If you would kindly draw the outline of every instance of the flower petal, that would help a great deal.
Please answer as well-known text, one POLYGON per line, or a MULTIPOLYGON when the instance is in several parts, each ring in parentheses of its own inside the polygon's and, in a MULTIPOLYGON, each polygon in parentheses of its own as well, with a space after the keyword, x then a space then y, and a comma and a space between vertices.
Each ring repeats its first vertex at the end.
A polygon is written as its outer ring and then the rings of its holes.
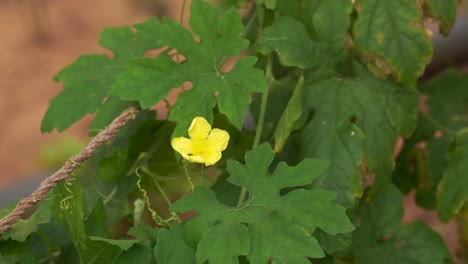
POLYGON ((188 134, 192 140, 194 139, 198 140, 207 138, 209 133, 211 129, 211 126, 205 118, 201 117, 195 117, 192 122, 188 130, 188 134))
POLYGON ((221 151, 214 149, 212 150, 214 151, 210 151, 206 153, 201 156, 202 157, 204 161, 203 163, 207 166, 213 165, 214 164, 220 160, 222 156, 221 151))
POLYGON ((180 138, 176 138, 172 139, 171 144, 174 150, 175 150, 180 153, 183 157, 185 159, 189 160, 189 157, 193 155, 193 143, 191 140, 184 137, 178 137, 180 138))
POLYGON ((188 156, 186 159, 191 162, 194 163, 205 163, 205 159, 201 156, 188 156))
POLYGON ((228 144, 230 137, 228 133, 224 130, 218 129, 216 128, 212 130, 208 137, 208 144, 213 145, 211 144, 216 145, 216 149, 220 151, 221 151, 225 150, 228 144))

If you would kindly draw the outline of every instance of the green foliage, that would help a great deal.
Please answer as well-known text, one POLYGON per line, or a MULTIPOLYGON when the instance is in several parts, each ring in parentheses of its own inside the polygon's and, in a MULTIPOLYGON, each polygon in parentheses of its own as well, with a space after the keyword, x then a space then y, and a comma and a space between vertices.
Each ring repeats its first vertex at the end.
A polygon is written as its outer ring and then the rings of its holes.
MULTIPOLYGON (((438 20, 442 34, 448 34, 455 21, 457 0, 355 0, 314 0, 292 1, 262 0, 223 0, 218 8, 203 0, 192 0, 188 30, 171 18, 151 19, 131 27, 106 28, 101 32, 100 44, 113 55, 84 55, 60 71, 55 78, 65 89, 52 100, 41 125, 41 131, 64 130, 87 114, 96 113, 88 132, 93 136, 107 127, 114 117, 132 105, 141 112, 117 133, 116 138, 101 147, 66 180, 58 184, 48 196, 29 211, 0 238, 0 263, 92 263, 241 264, 294 263, 453 263, 452 258, 440 235, 429 226, 420 222, 402 224, 405 194, 414 192, 417 205, 437 212, 441 221, 459 220, 461 238, 466 240, 468 195, 468 75, 455 69, 446 70, 424 82, 417 81, 430 61, 433 49, 423 22, 428 18, 438 20), (205 117, 213 128, 226 130, 231 138, 218 163, 208 167, 183 160, 171 147, 171 138, 185 136, 195 116, 205 117), (158 121, 150 108, 162 101, 166 103, 168 118, 158 121), (172 92, 180 93, 172 106, 166 98, 172 92)), ((72 142, 65 140, 63 151, 57 147, 43 153, 48 168, 57 167, 80 149, 72 142)), ((1 218, 13 210, 16 203, 0 211, 1 218)), ((191 146, 202 155, 204 146, 191 146)))
POLYGON ((279 163, 271 177, 267 170, 268 166, 274 158, 274 154, 268 144, 263 144, 247 153, 245 166, 235 161, 228 163, 227 171, 230 173, 229 182, 247 189, 249 197, 244 203, 237 207, 229 207, 218 202, 213 192, 203 188, 196 188, 194 193, 183 198, 171 207, 176 212, 196 211, 198 215, 186 223, 187 238, 193 243, 197 243, 197 263, 202 263, 207 260, 211 263, 239 263, 237 257, 244 254, 252 263, 264 263, 271 257, 287 263, 295 262, 307 257, 319 258, 325 256, 316 240, 308 234, 319 228, 332 235, 351 231, 353 227, 344 213, 344 208, 337 205, 331 201, 336 197, 333 193, 320 190, 307 190, 299 189, 293 190, 284 195, 279 195, 282 190, 289 187, 304 186, 320 175, 328 164, 324 161, 309 159, 303 161, 295 167, 289 167, 284 163, 279 163), (297 256, 291 256, 289 252, 290 247, 296 250, 297 256))
POLYGON ((260 71, 253 68, 256 60, 254 57, 243 57, 237 60, 232 70, 226 72, 223 67, 227 59, 231 56, 235 56, 248 46, 248 42, 239 38, 243 29, 238 13, 232 8, 221 17, 219 11, 203 1, 197 0, 191 6, 191 18, 189 22, 194 35, 198 37, 200 41, 195 41, 192 34, 175 21, 168 18, 164 19, 163 23, 153 19, 143 24, 135 26, 139 32, 157 37, 157 43, 177 51, 176 55, 162 54, 156 58, 145 58, 133 60, 114 86, 112 92, 127 100, 138 100, 143 108, 148 108, 166 97, 172 88, 180 86, 187 81, 192 82, 193 88, 181 94, 168 117, 178 124, 175 134, 180 136, 189 126, 193 116, 203 116, 211 123, 213 119, 212 109, 217 104, 221 113, 225 114, 233 125, 240 129, 245 113, 246 107, 250 103, 249 90, 259 92, 265 90, 265 83, 260 71), (183 56, 184 64, 174 61, 183 56))
POLYGON ((423 72, 426 64, 430 61, 433 49, 428 39, 425 35, 422 23, 422 16, 417 1, 409 0, 394 1, 378 0, 372 0, 370 1, 358 1, 358 17, 355 23, 353 31, 356 48, 361 52, 364 60, 367 61, 369 68, 384 76, 391 74, 398 80, 405 84, 414 85, 423 72))

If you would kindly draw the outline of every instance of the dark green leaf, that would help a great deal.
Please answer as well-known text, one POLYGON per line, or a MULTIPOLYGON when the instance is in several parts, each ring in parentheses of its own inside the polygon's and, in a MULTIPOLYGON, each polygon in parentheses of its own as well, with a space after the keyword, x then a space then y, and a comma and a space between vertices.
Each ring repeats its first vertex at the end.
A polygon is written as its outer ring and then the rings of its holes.
POLYGON ((305 77, 301 76, 291 97, 288 102, 286 108, 281 116, 280 120, 279 120, 273 136, 275 140, 275 145, 274 149, 277 153, 281 151, 284 146, 285 142, 295 127, 296 123, 301 117, 303 114, 303 90, 304 78, 305 77))
POLYGON ((148 58, 142 59, 136 59, 131 62, 127 71, 121 75, 112 89, 113 93, 126 100, 138 100, 143 108, 148 108, 166 97, 173 88, 180 86, 187 81, 192 82, 193 88, 181 94, 170 112, 169 119, 177 122, 176 135, 181 135, 187 130, 194 116, 203 116, 211 123, 213 119, 212 109, 217 103, 221 113, 225 114, 228 118, 237 128, 241 127, 250 99, 249 91, 262 92, 266 86, 262 72, 253 68, 256 58, 252 57, 243 57, 238 59, 231 71, 222 70, 225 60, 231 56, 236 56, 248 46, 248 42, 239 38, 243 29, 238 12, 232 9, 220 16, 218 9, 201 0, 192 1, 191 7, 190 26, 194 35, 201 40, 196 42, 190 31, 184 28, 178 23, 168 18, 164 19, 164 23, 153 21, 138 26, 137 29, 157 35, 160 43, 174 49, 186 59, 183 64, 175 62, 171 56, 162 54, 155 59, 148 58))
POLYGON ((152 257, 153 251, 148 245, 136 244, 133 246, 128 250, 124 252, 117 258, 115 263, 118 264, 139 263, 145 263, 151 264, 149 263, 154 263, 154 261, 152 257))
POLYGON ((389 181, 393 166, 393 151, 397 135, 410 135, 415 128, 418 99, 417 93, 410 88, 401 86, 393 82, 379 80, 368 73, 364 73, 359 76, 351 79, 345 79, 336 77, 326 78, 319 78, 316 82, 313 76, 306 76, 305 90, 304 95, 307 107, 313 110, 314 118, 303 128, 300 148, 304 157, 312 157, 331 161, 331 165, 323 176, 314 182, 314 186, 338 192, 338 203, 347 206, 354 204, 354 200, 362 195, 362 181, 359 167, 364 156, 368 169, 376 173, 376 188, 383 188, 389 181))
POLYGON ((358 17, 354 25, 353 31, 355 44, 356 49, 360 52, 364 60, 369 63, 371 69, 377 67, 381 74, 385 76, 391 73, 399 81, 405 84, 413 85, 422 74, 432 55, 432 46, 425 34, 422 22, 422 15, 419 7, 416 1, 410 0, 389 1, 387 0, 369 0, 357 2, 358 17))
POLYGON ((444 173, 444 176, 440 183, 437 195, 438 197, 438 207, 439 216, 442 221, 446 222, 453 218, 459 212, 462 207, 468 200, 468 142, 466 142, 460 146, 457 146, 449 158, 448 166, 444 173))
POLYGON ((108 233, 106 224, 108 219, 107 218, 106 209, 104 204, 101 199, 99 199, 85 223, 85 227, 87 235, 92 236, 109 237, 109 233, 108 233))
MULTIPOLYGON (((126 101, 122 101, 117 97, 113 96, 109 96, 99 109, 99 110, 95 116, 89 130, 91 133, 96 134, 102 130, 109 124, 113 121, 113 119, 119 115, 127 108, 131 106, 136 106, 135 102, 126 101)), ((125 129, 127 127, 123 127, 121 130, 125 129)))
POLYGON ((440 235, 421 222, 416 222, 409 225, 404 225, 398 228, 391 239, 385 240, 369 247, 364 248, 357 253, 356 263, 398 263, 425 264, 429 263, 434 264, 444 264, 451 261, 450 255, 440 235))
MULTIPOLYGON (((118 28, 107 28, 102 31, 100 42, 101 46, 112 51, 115 57, 110 58, 106 55, 85 55, 80 57, 73 63, 63 69, 53 78, 57 81, 62 81, 64 88, 62 92, 50 101, 50 105, 42 121, 41 128, 42 132, 51 132, 55 127, 60 132, 67 128, 89 113, 93 113, 101 106, 117 76, 125 69, 124 65, 131 58, 141 57, 147 51, 159 47, 158 43, 151 41, 145 41, 141 39, 139 34, 132 31, 131 27, 122 27, 118 28)), ((119 114, 121 109, 129 104, 128 102, 120 102, 118 103, 114 101, 112 105, 105 103, 105 114, 99 115, 92 127, 94 131, 104 128, 100 126, 111 120, 119 114)))
POLYGON ((197 186, 194 193, 181 199, 170 208, 177 212, 198 211, 198 216, 188 221, 186 225, 186 236, 190 242, 205 245, 211 242, 216 249, 211 251, 206 250, 203 255, 197 255, 197 260, 216 260, 223 259, 227 263, 238 263, 238 255, 245 255, 255 263, 259 261, 265 262, 271 257, 284 262, 300 260, 308 256, 319 258, 325 255, 314 237, 310 235, 317 227, 330 234, 350 232, 353 228, 344 212, 344 208, 332 202, 335 197, 333 193, 316 189, 310 190, 296 189, 280 197, 280 191, 285 188, 306 185, 321 174, 326 167, 327 162, 310 159, 306 159, 295 167, 289 167, 284 163, 280 163, 272 175, 268 175, 268 167, 275 155, 268 144, 263 144, 246 154, 246 165, 233 161, 229 161, 227 169, 231 176, 227 179, 233 184, 246 187, 249 196, 245 203, 237 207, 229 207, 219 203, 213 192, 197 186), (297 252, 296 256, 292 259, 290 251, 297 252))
POLYGON ((295 66, 302 69, 311 68, 317 64, 318 54, 318 50, 316 45, 310 38, 307 33, 306 29, 302 23, 289 17, 280 17, 274 24, 266 28, 263 32, 258 41, 262 52, 267 53, 274 50, 278 55, 282 64, 286 66, 295 66))
POLYGON ((177 225, 170 228, 170 230, 164 229, 159 229, 156 241, 156 246, 154 249, 154 254, 159 264, 188 264, 195 263, 195 252, 184 240, 184 230, 182 225, 177 225))

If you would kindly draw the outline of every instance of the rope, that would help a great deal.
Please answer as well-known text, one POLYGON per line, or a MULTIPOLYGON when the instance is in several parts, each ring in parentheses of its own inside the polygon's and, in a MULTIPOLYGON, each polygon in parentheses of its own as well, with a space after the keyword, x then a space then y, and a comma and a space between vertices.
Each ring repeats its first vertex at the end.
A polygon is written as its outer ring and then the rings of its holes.
POLYGON ((123 126, 135 118, 139 111, 136 108, 130 107, 119 116, 107 127, 91 140, 88 145, 77 154, 72 156, 69 160, 67 160, 61 169, 60 169, 52 175, 42 181, 39 187, 30 195, 19 202, 14 210, 2 219, 0 221, 0 234, 3 234, 9 230, 11 226, 19 220, 25 212, 38 203, 43 200, 47 193, 52 189, 60 182, 67 178, 73 170, 86 160, 101 146, 105 143, 113 139, 119 130, 123 126))

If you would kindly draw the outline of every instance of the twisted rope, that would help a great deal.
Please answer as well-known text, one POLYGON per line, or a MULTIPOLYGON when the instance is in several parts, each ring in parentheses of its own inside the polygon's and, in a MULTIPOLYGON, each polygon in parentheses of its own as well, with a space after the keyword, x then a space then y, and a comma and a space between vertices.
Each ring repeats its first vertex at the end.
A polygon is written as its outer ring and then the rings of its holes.
POLYGON ((69 160, 67 160, 61 169, 60 169, 52 175, 42 181, 39 187, 30 195, 19 202, 14 210, 2 219, 0 221, 0 234, 3 234, 10 229, 11 225, 17 222, 26 211, 44 199, 47 193, 52 189, 60 182, 64 180, 70 173, 84 161, 88 159, 97 149, 105 143, 113 139, 120 128, 136 117, 139 111, 136 108, 130 107, 114 120, 106 129, 102 131, 90 141, 86 147, 77 154, 72 156, 69 160))

